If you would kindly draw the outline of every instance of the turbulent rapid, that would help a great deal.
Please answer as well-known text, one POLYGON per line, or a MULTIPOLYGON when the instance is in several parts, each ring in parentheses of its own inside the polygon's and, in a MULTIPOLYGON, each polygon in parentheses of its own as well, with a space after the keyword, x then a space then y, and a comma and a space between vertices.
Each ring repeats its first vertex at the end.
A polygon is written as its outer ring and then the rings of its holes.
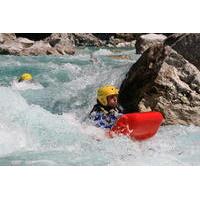
POLYGON ((96 102, 96 89, 100 86, 107 84, 115 85, 119 87, 127 72, 130 67, 138 58, 134 49, 105 49, 86 48, 78 50, 76 54, 72 56, 32 56, 0 56, 0 165, 200 165, 200 127, 192 126, 162 126, 154 137, 143 142, 133 141, 126 137, 116 137, 110 140, 104 136, 104 131, 93 126, 86 120, 88 113, 96 102), (30 84, 25 83, 19 84, 16 79, 25 71, 33 75, 34 82, 30 84))

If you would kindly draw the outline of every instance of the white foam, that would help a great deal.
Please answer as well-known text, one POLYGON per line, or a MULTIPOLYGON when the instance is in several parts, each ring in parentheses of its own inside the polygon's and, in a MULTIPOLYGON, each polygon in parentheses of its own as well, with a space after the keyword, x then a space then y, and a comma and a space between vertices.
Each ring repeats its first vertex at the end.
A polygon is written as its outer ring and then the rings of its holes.
POLYGON ((69 63, 67 63, 63 65, 63 68, 68 70, 73 74, 79 74, 81 72, 81 68, 77 65, 69 63))
MULTIPOLYGON (((110 50, 102 50, 96 51, 96 56, 103 64, 100 66, 84 61, 90 59, 91 52, 86 52, 83 57, 82 55, 60 57, 60 58, 45 57, 43 63, 43 57, 39 58, 35 61, 35 57, 31 61, 29 57, 22 58, 18 57, 11 57, 9 61, 15 63, 16 59, 20 59, 24 62, 30 61, 29 64, 37 61, 37 65, 42 67, 37 69, 38 76, 42 77, 43 83, 48 83, 46 87, 40 91, 31 91, 22 92, 15 88, 5 87, 0 87, 0 156, 1 154, 0 164, 23 165, 196 165, 200 165, 200 128, 193 126, 168 126, 162 127, 156 135, 150 139, 142 142, 132 141, 128 138, 124 136, 111 139, 106 139, 104 130, 97 128, 82 120, 96 102, 96 90, 100 85, 111 84, 118 86, 128 70, 128 65, 121 64, 106 56, 102 59, 100 55, 107 54, 111 54, 110 50), (52 114, 49 110, 54 103, 60 100, 66 109, 63 115, 52 114), (59 79, 60 74, 63 75, 63 70, 69 78, 62 82, 59 79), (75 65, 68 62, 82 63, 75 65), (34 102, 39 105, 30 104, 34 102)), ((136 59, 134 52, 126 51, 136 59)), ((127 55, 120 50, 120 55, 127 55)), ((5 78, 9 79, 10 75, 5 78)))
POLYGON ((11 125, 13 124, 8 123, 8 124, 4 121, 1 118, 0 121, 0 156, 1 156, 12 153, 13 152, 21 150, 27 147, 27 143, 26 136, 27 136, 24 130, 18 127, 14 126, 11 125))
POLYGON ((34 90, 43 89, 43 86, 41 84, 34 82, 25 82, 27 81, 21 82, 16 81, 18 80, 13 80, 13 82, 11 84, 12 89, 19 90, 30 90, 28 89, 34 90))
POLYGON ((113 54, 110 50, 106 49, 100 49, 96 51, 93 53, 93 55, 97 56, 101 56, 104 55, 102 56, 108 55, 112 55, 113 54))

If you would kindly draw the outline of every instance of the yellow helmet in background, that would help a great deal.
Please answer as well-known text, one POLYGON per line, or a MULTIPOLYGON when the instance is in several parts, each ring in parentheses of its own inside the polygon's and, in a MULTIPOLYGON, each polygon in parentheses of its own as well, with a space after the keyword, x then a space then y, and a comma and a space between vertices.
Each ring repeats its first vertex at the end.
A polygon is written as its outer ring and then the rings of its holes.
POLYGON ((32 80, 32 75, 28 73, 23 73, 25 74, 22 74, 19 80, 20 81, 25 81, 32 80))
POLYGON ((107 97, 111 95, 118 95, 119 93, 119 89, 118 89, 115 87, 111 85, 105 85, 107 86, 100 87, 97 91, 97 99, 103 106, 107 106, 108 102, 107 101, 107 97))

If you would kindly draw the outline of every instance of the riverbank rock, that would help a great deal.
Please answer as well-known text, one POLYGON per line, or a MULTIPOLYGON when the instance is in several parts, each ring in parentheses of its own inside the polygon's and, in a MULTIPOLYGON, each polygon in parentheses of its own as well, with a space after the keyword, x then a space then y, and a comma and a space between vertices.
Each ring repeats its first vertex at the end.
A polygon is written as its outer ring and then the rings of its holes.
POLYGON ((91 33, 70 33, 72 34, 68 34, 70 38, 73 42, 75 46, 97 46, 95 47, 103 46, 104 44, 104 42, 100 39, 95 36, 91 33))
POLYGON ((153 45, 163 43, 164 41, 167 37, 165 35, 159 34, 147 34, 139 36, 137 40, 136 41, 135 48, 136 46, 136 52, 137 54, 141 54, 146 50, 153 45))
POLYGON ((53 48, 51 46, 48 42, 41 41, 37 41, 29 48, 23 48, 19 53, 19 55, 31 55, 35 56, 40 55, 59 55, 59 53, 53 48))
POLYGON ((29 39, 23 39, 25 38, 21 39, 20 38, 20 42, 18 39, 11 41, 7 41, 1 45, 0 46, 0 54, 15 55, 20 55, 18 56, 25 55, 46 55, 51 54, 58 55, 58 53, 54 51, 52 53, 53 49, 49 44, 42 41, 33 42, 27 41, 29 39))
POLYGON ((121 48, 131 48, 135 47, 135 41, 131 41, 133 42, 124 42, 116 44, 116 47, 121 48))
POLYGON ((192 124, 200 126, 200 71, 195 66, 190 63, 182 56, 172 49, 171 47, 158 44, 148 49, 130 69, 121 85, 119 95, 119 102, 124 109, 125 113, 135 112, 156 111, 162 112, 165 118, 165 124, 180 124, 187 125, 192 124))
POLYGON ((144 35, 144 33, 115 33, 115 37, 118 38, 122 39, 127 42, 129 42, 137 40, 138 37, 142 35, 144 35))
POLYGON ((165 42, 166 45, 169 45, 186 59, 191 63, 194 64, 200 71, 200 33, 190 33, 188 34, 174 34, 167 38, 165 42))
POLYGON ((50 43, 48 44, 50 44, 52 48, 58 52, 58 54, 65 55, 63 54, 68 54, 73 55, 75 52, 75 48, 73 43, 70 39, 69 36, 70 38, 69 34, 65 33, 53 33, 50 37, 46 38, 45 42, 46 41, 50 43))
POLYGON ((14 33, 0 33, 0 43, 4 43, 5 41, 14 40, 16 39, 16 37, 14 33))
POLYGON ((73 41, 74 45, 77 46, 93 46, 98 47, 102 46, 113 47, 134 47, 136 38, 139 37, 140 33, 71 33, 67 35, 69 36, 71 41, 73 41))
POLYGON ((74 54, 75 52, 75 48, 69 38, 67 34, 58 34, 54 33, 49 37, 44 40, 36 41, 21 37, 16 37, 16 36, 11 34, 11 35, 8 34, 0 35, 0 46, 0 54, 17 55, 36 55, 34 56, 41 55, 57 55, 74 54))

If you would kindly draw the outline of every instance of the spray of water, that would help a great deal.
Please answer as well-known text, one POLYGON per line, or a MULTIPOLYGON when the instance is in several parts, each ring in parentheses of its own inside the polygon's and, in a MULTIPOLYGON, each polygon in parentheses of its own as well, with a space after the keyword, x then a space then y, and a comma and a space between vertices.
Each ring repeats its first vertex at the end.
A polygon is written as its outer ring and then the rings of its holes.
POLYGON ((30 57, 0 56, 0 68, 2 73, 0 75, 0 139, 0 165, 198 165, 200 162, 199 154, 200 150, 200 128, 193 126, 170 126, 162 127, 154 137, 143 142, 133 141, 124 136, 111 139, 106 138, 104 131, 93 126, 86 120, 88 113, 96 101, 96 89, 100 86, 106 84, 111 84, 119 86, 129 68, 138 58, 134 49, 115 51, 107 49, 91 49, 87 48, 78 50, 77 55, 60 57, 48 56, 30 57), (27 72, 32 73, 34 80, 34 84, 20 84, 16 81, 22 72, 27 72))

